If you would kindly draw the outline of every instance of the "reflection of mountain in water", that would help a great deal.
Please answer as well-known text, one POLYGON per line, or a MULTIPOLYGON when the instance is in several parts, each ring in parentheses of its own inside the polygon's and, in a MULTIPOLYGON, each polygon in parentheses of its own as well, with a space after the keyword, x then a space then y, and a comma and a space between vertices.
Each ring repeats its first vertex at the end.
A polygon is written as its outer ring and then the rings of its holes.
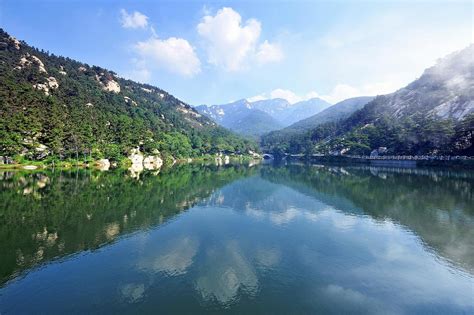
MULTIPOLYGON (((222 186, 253 171, 252 169, 236 166, 222 168, 193 165, 182 165, 156 176, 148 176, 138 181, 128 178, 122 173, 81 171, 36 173, 8 172, 1 173, 1 184, 0 198, 2 205, 0 211, 0 251, 2 255, 0 266, 0 283, 15 276, 18 272, 49 260, 85 250, 92 250, 112 241, 121 235, 160 224, 192 206, 222 186)), ((172 256, 162 260, 163 269, 172 262, 172 256)))
POLYGON ((277 168, 263 168, 261 172, 262 178, 278 184, 283 184, 299 191, 347 213, 363 213, 379 220, 389 219, 402 224, 421 237, 424 243, 449 260, 469 270, 474 271, 474 212, 474 175, 470 172, 417 169, 412 170, 400 169, 316 167, 288 166, 277 168))

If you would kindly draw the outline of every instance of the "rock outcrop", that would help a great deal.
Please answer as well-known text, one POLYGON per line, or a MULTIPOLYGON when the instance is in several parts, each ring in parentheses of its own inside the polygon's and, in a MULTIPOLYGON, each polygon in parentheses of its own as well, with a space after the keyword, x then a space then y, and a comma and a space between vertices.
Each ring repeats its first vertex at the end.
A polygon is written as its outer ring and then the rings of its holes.
POLYGON ((150 170, 155 170, 160 169, 163 164, 163 162, 161 158, 159 156, 155 155, 149 155, 151 156, 146 156, 143 161, 143 165, 145 169, 150 170))
POLYGON ((105 171, 109 170, 111 165, 109 160, 107 159, 101 159, 96 162, 96 166, 99 170, 104 171, 105 171))
POLYGON ((100 75, 96 75, 96 79, 102 87, 102 89, 109 92, 118 93, 121 91, 120 86, 118 82, 116 82, 110 74, 107 75, 103 73, 100 73, 100 75))
POLYGON ((14 69, 21 70, 25 67, 32 66, 30 65, 36 64, 38 67, 38 71, 41 73, 47 73, 46 69, 43 62, 37 57, 28 53, 21 57, 18 66, 14 69))
POLYGON ((15 38, 11 36, 9 36, 10 41, 12 42, 15 49, 18 50, 20 49, 20 41, 15 38))
POLYGON ((133 174, 138 173, 138 174, 142 172, 144 168, 143 166, 143 162, 144 158, 142 153, 140 152, 139 148, 135 148, 137 149, 132 149, 129 156, 128 157, 132 164, 131 165, 129 169, 129 171, 133 174))
POLYGON ((140 152, 139 147, 131 150, 130 154, 128 157, 132 163, 129 170, 134 178, 138 178, 139 175, 144 169, 149 170, 158 170, 163 166, 163 161, 159 155, 153 155, 145 156, 140 152))
POLYGON ((57 82, 56 78, 52 77, 48 77, 45 83, 38 83, 33 85, 34 88, 42 91, 48 96, 50 95, 50 91, 53 90, 57 89, 59 86, 58 82, 57 82))

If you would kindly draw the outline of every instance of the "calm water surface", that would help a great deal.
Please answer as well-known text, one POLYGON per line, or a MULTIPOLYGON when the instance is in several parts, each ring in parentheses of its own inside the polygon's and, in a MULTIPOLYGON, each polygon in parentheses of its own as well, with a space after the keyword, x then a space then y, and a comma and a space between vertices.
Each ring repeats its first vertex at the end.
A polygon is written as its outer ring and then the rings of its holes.
POLYGON ((278 314, 318 313, 405 314, 409 313, 474 314, 474 172, 437 169, 396 169, 314 166, 230 166, 222 167, 189 165, 176 167, 158 174, 143 174, 137 179, 120 172, 100 172, 83 171, 34 173, 0 172, 0 314, 35 313, 173 313, 182 314, 213 313, 278 314))

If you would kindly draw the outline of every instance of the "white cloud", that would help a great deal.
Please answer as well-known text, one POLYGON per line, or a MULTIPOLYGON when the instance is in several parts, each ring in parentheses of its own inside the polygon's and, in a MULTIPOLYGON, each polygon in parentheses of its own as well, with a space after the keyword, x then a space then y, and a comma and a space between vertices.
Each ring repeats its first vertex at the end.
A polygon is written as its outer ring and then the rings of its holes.
POLYGON ((262 100, 268 99, 265 94, 260 94, 258 95, 257 95, 247 98, 247 101, 252 102, 254 102, 262 100))
POLYGON ((144 66, 140 66, 128 73, 127 76, 128 77, 133 80, 143 83, 147 82, 149 81, 151 77, 151 73, 149 69, 145 68, 144 66))
POLYGON ((218 10, 214 16, 207 14, 203 17, 201 22, 197 26, 198 34, 204 39, 209 63, 223 68, 229 71, 238 71, 245 67, 245 62, 253 58, 260 64, 270 62, 275 62, 281 60, 283 55, 279 47, 266 41, 261 44, 257 47, 259 38, 261 33, 261 23, 255 19, 249 19, 243 22, 239 13, 228 7, 218 10))
POLYGON ((132 12, 134 13, 129 14, 125 9, 121 9, 120 14, 121 12, 121 21, 122 27, 127 28, 146 28, 148 25, 148 17, 145 15, 137 11, 132 12))
POLYGON ((303 98, 297 95, 293 92, 289 90, 281 89, 276 89, 270 92, 270 98, 281 98, 285 99, 289 102, 291 103, 295 103, 301 101, 302 99, 303 98))
POLYGON ((345 99, 351 98, 352 97, 361 96, 361 91, 358 89, 346 84, 337 84, 328 95, 323 95, 322 98, 327 101, 334 104, 345 99))
POLYGON ((263 64, 268 63, 281 61, 283 58, 283 53, 278 45, 272 44, 270 44, 266 39, 261 45, 260 43, 258 50, 256 54, 256 59, 259 64, 263 64))
POLYGON ((290 90, 281 88, 275 89, 268 93, 263 93, 247 98, 248 102, 253 102, 261 100, 280 98, 285 99, 292 104, 314 98, 320 98, 332 104, 339 102, 346 99, 361 96, 373 96, 386 94, 394 92, 402 86, 394 82, 380 82, 382 83, 368 84, 358 87, 356 87, 342 83, 335 85, 328 94, 320 94, 315 91, 311 91, 305 94, 300 95, 290 90))
POLYGON ((350 85, 346 84, 338 84, 333 88, 329 94, 325 95, 321 95, 320 97, 330 103, 334 104, 343 100, 354 97, 363 96, 373 96, 386 94, 391 93, 397 90, 401 86, 394 83, 382 82, 383 83, 370 84, 364 85, 360 87, 354 87, 350 85))
POLYGON ((188 77, 190 77, 200 72, 200 61, 195 53, 194 49, 186 39, 172 37, 167 39, 151 38, 145 41, 139 42, 135 45, 135 49, 142 59, 141 62, 147 70, 150 67, 167 70, 167 71, 188 77))
POLYGON ((293 104, 301 101, 308 100, 312 98, 319 97, 318 93, 314 91, 311 91, 303 95, 299 95, 292 91, 284 89, 279 88, 275 89, 268 93, 264 93, 247 98, 248 102, 253 102, 261 100, 280 98, 287 100, 289 103, 293 104))

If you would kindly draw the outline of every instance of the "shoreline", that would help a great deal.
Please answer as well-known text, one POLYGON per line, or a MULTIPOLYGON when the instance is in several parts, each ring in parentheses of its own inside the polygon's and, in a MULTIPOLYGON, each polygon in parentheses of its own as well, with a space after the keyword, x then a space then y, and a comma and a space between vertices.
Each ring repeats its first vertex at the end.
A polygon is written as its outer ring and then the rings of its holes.
POLYGON ((470 169, 474 169, 474 158, 466 159, 422 159, 379 159, 361 158, 342 156, 287 156, 285 160, 292 161, 304 161, 312 164, 323 163, 343 165, 358 165, 356 164, 374 166, 388 166, 408 168, 421 167, 448 167, 470 169))
MULTIPOLYGON (((101 171, 115 170, 119 169, 128 170, 134 165, 125 159, 121 161, 115 162, 115 167, 113 164, 110 168, 104 169, 101 167, 100 160, 88 162, 80 161, 72 161, 57 163, 44 163, 37 161, 29 161, 24 163, 8 164, 0 164, 0 171, 7 171, 9 170, 34 171, 56 169, 93 169, 101 171)), ((175 159, 170 163, 165 163, 161 166, 155 169, 150 170, 158 170, 164 168, 168 168, 180 164, 209 163, 220 165, 225 165, 237 162, 241 163, 246 162, 250 162, 258 160, 250 155, 244 155, 240 156, 229 156, 229 159, 226 164, 220 156, 209 156, 193 158, 185 158, 175 159)))

